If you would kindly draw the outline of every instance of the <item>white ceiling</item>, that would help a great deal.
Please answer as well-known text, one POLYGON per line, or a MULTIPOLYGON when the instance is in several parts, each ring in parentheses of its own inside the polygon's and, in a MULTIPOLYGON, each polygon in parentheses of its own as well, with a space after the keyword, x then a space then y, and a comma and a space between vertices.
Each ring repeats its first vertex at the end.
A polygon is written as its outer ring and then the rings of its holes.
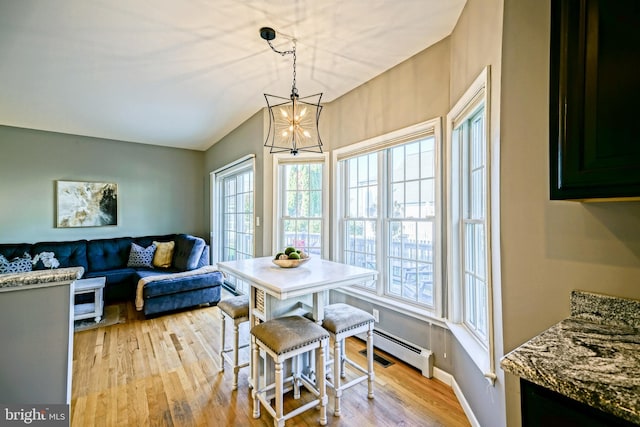
POLYGON ((292 76, 292 57, 275 54, 258 34, 260 27, 269 26, 281 33, 272 43, 280 50, 289 50, 292 44, 283 34, 297 38, 297 86, 301 96, 323 92, 323 102, 329 102, 403 61, 450 34, 466 0, 54 0, 0 0, 0 125, 4 125, 165 146, 205 150, 265 106, 264 92, 285 96, 290 93, 292 76))

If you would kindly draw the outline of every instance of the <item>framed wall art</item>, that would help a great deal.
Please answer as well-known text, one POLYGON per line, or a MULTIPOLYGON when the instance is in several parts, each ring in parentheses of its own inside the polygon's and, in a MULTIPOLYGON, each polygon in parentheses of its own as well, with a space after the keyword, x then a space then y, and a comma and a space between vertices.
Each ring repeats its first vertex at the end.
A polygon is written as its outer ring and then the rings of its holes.
POLYGON ((118 189, 116 183, 79 181, 67 181, 57 180, 56 185, 56 228, 113 226, 117 225, 117 215, 118 189))

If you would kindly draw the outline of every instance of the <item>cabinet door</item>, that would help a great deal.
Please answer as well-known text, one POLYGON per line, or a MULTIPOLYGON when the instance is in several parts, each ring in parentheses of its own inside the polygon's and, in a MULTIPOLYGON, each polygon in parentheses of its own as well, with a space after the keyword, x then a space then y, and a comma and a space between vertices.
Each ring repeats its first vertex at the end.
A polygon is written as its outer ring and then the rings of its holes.
POLYGON ((569 398, 525 380, 520 379, 521 395, 522 427, 633 427, 632 423, 569 398))
POLYGON ((640 30, 640 0, 552 0, 551 11, 550 96, 550 169, 551 199, 578 199, 640 196, 640 90, 640 30))

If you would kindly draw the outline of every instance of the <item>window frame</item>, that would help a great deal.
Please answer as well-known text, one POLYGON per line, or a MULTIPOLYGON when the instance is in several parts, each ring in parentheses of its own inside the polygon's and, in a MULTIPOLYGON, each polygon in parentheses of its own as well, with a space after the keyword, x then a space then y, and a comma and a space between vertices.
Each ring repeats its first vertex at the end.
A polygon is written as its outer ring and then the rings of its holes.
POLYGON ((332 254, 335 261, 344 262, 344 214, 348 206, 348 196, 345 192, 346 173, 341 161, 366 154, 383 151, 378 158, 379 179, 377 184, 379 201, 376 223, 378 234, 387 243, 379 245, 380 249, 376 254, 376 262, 379 274, 374 289, 354 286, 339 291, 404 313, 416 318, 444 326, 443 312, 444 308, 443 265, 442 200, 442 171, 441 156, 442 144, 441 118, 436 118, 334 150, 332 154, 333 181, 333 194, 337 195, 334 201, 332 213, 333 234, 339 236, 332 242, 332 254), (388 275, 387 267, 388 227, 389 220, 394 220, 380 210, 388 208, 381 202, 387 200, 388 184, 387 179, 381 180, 380 173, 388 175, 389 171, 384 169, 385 162, 382 158, 387 155, 383 150, 427 137, 434 137, 435 197, 436 202, 434 226, 435 232, 434 242, 433 275, 433 309, 428 308, 424 305, 400 299, 395 299, 385 292, 388 275))
MULTIPOLYGON (((223 212, 224 202, 220 199, 225 196, 223 187, 225 178, 251 171, 253 176, 252 191, 253 219, 252 217, 253 233, 253 239, 252 256, 255 256, 256 250, 256 214, 255 203, 256 199, 255 195, 256 191, 256 174, 255 155, 251 154, 240 158, 210 173, 210 186, 211 190, 210 211, 210 256, 212 265, 224 260, 222 258, 222 246, 224 242, 223 230, 224 226, 223 222, 224 218, 223 212)), ((237 291, 241 291, 248 286, 236 278, 235 286, 237 291)), ((233 288, 232 282, 229 282, 233 288)))
POLYGON ((321 254, 321 258, 328 259, 329 255, 329 238, 330 234, 329 223, 329 177, 328 164, 329 154, 325 152, 323 153, 300 153, 294 156, 287 154, 279 154, 277 153, 272 155, 273 191, 273 235, 271 253, 274 254, 284 249, 284 244, 281 226, 283 219, 282 211, 284 204, 284 196, 283 191, 284 185, 280 171, 280 167, 287 164, 317 163, 322 165, 322 234, 321 239, 322 245, 321 254))
POLYGON ((447 214, 447 258, 446 272, 448 279, 448 308, 447 325, 451 331, 490 383, 494 384, 496 378, 495 369, 495 348, 493 302, 493 285, 494 281, 493 266, 496 262, 492 249, 492 243, 495 238, 492 227, 496 218, 493 207, 498 205, 497 192, 492 191, 495 183, 499 182, 492 157, 490 93, 490 69, 486 66, 456 103, 447 116, 447 136, 445 149, 447 214), (462 277, 464 273, 464 265, 461 253, 464 248, 462 226, 463 222, 463 199, 461 179, 465 179, 462 172, 462 150, 454 139, 454 133, 457 128, 476 114, 482 108, 484 108, 485 166, 485 195, 484 199, 485 213, 485 259, 487 328, 485 341, 465 323, 464 288, 462 277))

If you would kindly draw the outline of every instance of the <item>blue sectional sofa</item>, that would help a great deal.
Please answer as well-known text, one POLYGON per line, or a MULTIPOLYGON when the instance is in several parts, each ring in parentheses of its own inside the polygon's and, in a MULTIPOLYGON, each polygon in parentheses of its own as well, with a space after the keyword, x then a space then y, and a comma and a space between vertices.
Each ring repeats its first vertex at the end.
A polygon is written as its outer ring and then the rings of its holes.
POLYGON ((81 266, 85 272, 83 278, 106 277, 104 297, 106 304, 126 300, 135 301, 138 282, 144 282, 140 296, 144 303, 142 309, 146 316, 207 303, 216 305, 220 299, 223 274, 209 266, 209 247, 203 239, 185 234, 170 234, 166 235, 135 237, 122 237, 106 239, 11 244, 0 244, 0 254, 6 260, 29 259, 38 261, 32 265, 33 270, 51 268, 51 263, 37 258, 40 254, 53 252, 55 259, 55 268, 81 266), (154 242, 174 242, 174 246, 171 264, 167 267, 160 268, 152 266, 136 267, 129 266, 132 242, 142 248, 148 248, 154 242))

